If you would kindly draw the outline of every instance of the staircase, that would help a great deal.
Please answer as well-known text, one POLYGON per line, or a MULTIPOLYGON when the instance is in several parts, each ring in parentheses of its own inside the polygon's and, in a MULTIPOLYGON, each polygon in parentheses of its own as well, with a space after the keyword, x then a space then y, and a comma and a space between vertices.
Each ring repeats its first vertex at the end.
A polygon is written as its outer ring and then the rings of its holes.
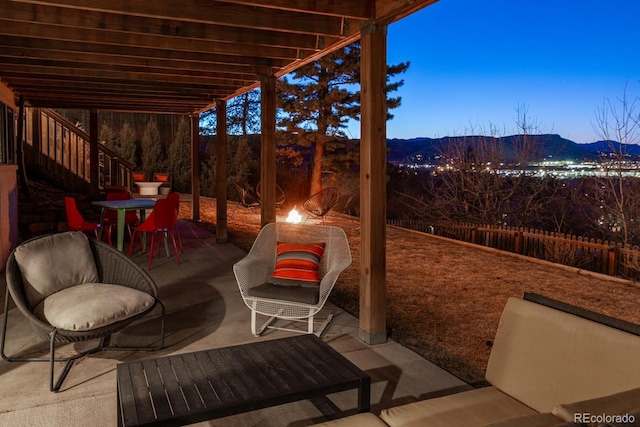
MULTIPOLYGON (((24 149, 25 167, 29 180, 30 198, 19 192, 18 211, 18 226, 19 242, 34 236, 64 231, 68 228, 64 206, 64 196, 69 195, 76 197, 79 208, 89 220, 98 220, 98 210, 93 208, 90 203, 91 185, 91 172, 89 135, 81 128, 73 124, 51 109, 27 108, 25 116, 25 138, 24 149)), ((111 186, 118 186, 132 189, 131 165, 102 144, 98 144, 98 191, 102 192, 111 186)))
MULTIPOLYGON (((27 108, 26 114, 24 154, 25 158, 25 166, 29 176, 34 176, 43 179, 58 187, 85 194, 91 194, 91 169, 90 136, 80 127, 75 125, 53 110, 37 108, 27 108)), ((121 186, 131 189, 131 164, 119 158, 118 154, 99 143, 98 148, 98 180, 97 187, 100 192, 110 186, 121 186)))

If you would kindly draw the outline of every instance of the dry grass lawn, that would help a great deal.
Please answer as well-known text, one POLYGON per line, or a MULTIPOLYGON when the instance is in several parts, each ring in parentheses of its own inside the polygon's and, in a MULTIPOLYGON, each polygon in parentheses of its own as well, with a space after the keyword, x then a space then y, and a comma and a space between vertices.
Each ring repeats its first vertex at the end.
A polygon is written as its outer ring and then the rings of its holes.
MULTIPOLYGON (((508 296, 520 297, 525 292, 535 292, 589 309, 640 324, 640 288, 638 284, 599 276, 493 252, 452 241, 393 227, 387 227, 387 323, 390 336, 395 340, 471 384, 481 384, 500 315, 508 296)), ((352 265, 340 278, 330 298, 333 303, 357 317, 359 296, 359 223, 355 220, 333 214, 327 223, 344 228, 348 235, 354 261, 352 265)), ((239 207, 228 221, 230 241, 248 251, 258 231, 259 211, 251 211, 239 207)), ((215 224, 215 200, 201 197, 201 221, 215 224)), ((190 218, 190 203, 182 203, 181 217, 190 218)), ((230 201, 229 212, 236 206, 230 201)))

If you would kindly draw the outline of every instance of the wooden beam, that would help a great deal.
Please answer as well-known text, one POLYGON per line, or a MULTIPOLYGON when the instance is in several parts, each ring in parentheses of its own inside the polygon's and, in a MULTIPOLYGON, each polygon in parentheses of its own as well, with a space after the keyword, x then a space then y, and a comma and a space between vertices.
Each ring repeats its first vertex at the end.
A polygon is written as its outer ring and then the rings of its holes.
POLYGON ((170 37, 94 29, 68 27, 46 24, 23 23, 0 18, 0 34, 10 36, 38 38, 59 41, 72 41, 81 40, 86 43, 114 45, 121 47, 132 47, 155 48, 201 53, 234 55, 250 57, 257 57, 296 60, 297 58, 307 56, 315 51, 296 48, 291 48, 220 42, 213 40, 192 39, 180 37, 170 37))
POLYGON ((373 19, 374 0, 353 0, 345 1, 323 0, 299 0, 295 1, 287 0, 221 0, 225 2, 249 6, 253 6, 308 13, 320 14, 366 20, 367 19, 373 19))
POLYGON ((203 78, 220 86, 229 86, 234 87, 246 85, 255 82, 255 77, 247 74, 242 79, 240 74, 221 73, 211 69, 203 70, 188 70, 180 68, 172 68, 159 65, 155 67, 145 66, 136 66, 129 64, 115 64, 111 62, 89 62, 85 60, 80 61, 68 60, 68 58, 52 59, 30 58, 12 56, 5 50, 1 50, 0 55, 0 61, 9 69, 15 69, 28 71, 37 68, 41 69, 50 68, 54 70, 64 69, 75 70, 101 70, 121 74, 126 73, 139 74, 143 76, 163 76, 181 78, 192 80, 203 78))
POLYGON ((49 77, 64 76, 90 78, 103 80, 108 79, 126 81, 170 82, 184 84, 206 85, 221 88, 227 87, 233 89, 239 86, 245 86, 253 82, 236 79, 224 79, 208 73, 188 75, 178 74, 171 74, 164 72, 134 71, 118 70, 106 64, 101 71, 99 67, 70 67, 75 64, 63 64, 70 65, 66 67, 58 63, 49 63, 49 65, 36 65, 31 60, 29 64, 17 64, 13 61, 4 63, 2 67, 5 76, 26 76, 30 75, 39 76, 45 75, 49 77))
POLYGON ((215 54, 209 54, 201 52, 182 51, 165 49, 158 47, 151 48, 120 46, 111 44, 89 43, 77 40, 65 40, 63 47, 59 41, 43 38, 33 38, 14 36, 3 34, 7 31, 0 27, 0 46, 12 46, 27 49, 41 49, 65 52, 74 52, 82 54, 98 54, 126 58, 157 59, 167 61, 169 65, 174 62, 194 62, 208 65, 211 68, 214 64, 216 69, 226 72, 233 72, 233 66, 244 73, 249 72, 255 74, 255 67, 274 67, 278 68, 284 66, 286 62, 282 59, 245 57, 235 55, 215 54))
MULTIPOLYGON (((84 10, 63 8, 38 4, 31 4, 11 2, 0 4, 0 19, 4 19, 35 24, 48 24, 67 27, 105 30, 189 39, 196 39, 232 43, 239 43, 253 45, 283 47, 316 50, 320 49, 319 36, 311 34, 296 34, 294 38, 290 33, 274 31, 230 27, 229 25, 222 25, 194 22, 187 22, 174 19, 160 19, 131 15, 117 14, 84 10)), ((329 43, 332 38, 327 38, 323 43, 329 43)))
POLYGON ((261 161, 260 175, 261 177, 260 183, 261 201, 261 227, 276 220, 276 142, 275 138, 276 118, 276 78, 269 69, 259 76, 261 83, 261 161))
POLYGON ((82 0, 14 0, 22 3, 39 4, 82 10, 139 16, 160 19, 176 19, 185 21, 224 25, 231 25, 237 27, 288 32, 327 35, 341 35, 343 28, 342 18, 258 7, 249 7, 214 1, 202 2, 178 2, 171 0, 159 0, 140 2, 133 2, 129 0, 112 0, 108 1, 82 0))
POLYGON ((386 341, 386 185, 386 96, 385 92, 386 78, 386 26, 379 26, 371 23, 362 29, 361 50, 361 135, 360 158, 360 212, 361 232, 360 255, 360 297, 359 336, 366 344, 378 344, 386 341))
POLYGON ((228 238, 227 215, 227 123, 226 119, 227 105, 225 100, 217 100, 216 103, 216 167, 216 243, 226 243, 228 238))
POLYGON ((213 68, 211 64, 193 61, 181 61, 151 58, 131 57, 116 55, 108 55, 96 53, 41 49, 8 46, 5 41, 9 38, 2 38, 0 42, 0 63, 25 63, 30 60, 37 61, 42 64, 47 64, 43 61, 57 61, 73 63, 77 66, 83 66, 80 64, 91 64, 87 67, 100 66, 121 67, 125 70, 143 71, 147 69, 152 70, 165 70, 167 74, 178 74, 182 72, 193 73, 210 73, 218 78, 255 81, 255 74, 252 66, 230 65, 226 66, 219 64, 213 68))
POLYGON ((375 9, 375 23, 388 25, 437 2, 438 0, 403 1, 402 1, 376 0, 375 9))
POLYGON ((199 147, 200 143, 199 128, 199 115, 193 114, 191 117, 191 176, 192 186, 191 190, 192 198, 192 220, 200 220, 200 158, 199 147))

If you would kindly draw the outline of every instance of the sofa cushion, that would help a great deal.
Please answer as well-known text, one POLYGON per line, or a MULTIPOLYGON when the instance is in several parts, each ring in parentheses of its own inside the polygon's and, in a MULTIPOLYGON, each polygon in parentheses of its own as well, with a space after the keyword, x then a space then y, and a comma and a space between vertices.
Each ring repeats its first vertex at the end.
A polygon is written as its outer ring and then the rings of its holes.
POLYGON ((251 297, 255 297, 271 299, 297 302, 305 304, 314 305, 319 302, 319 292, 318 288, 303 287, 297 286, 280 286, 269 283, 266 283, 255 287, 249 288, 247 293, 251 297))
POLYGON ((490 423, 527 415, 535 414, 535 411, 493 387, 487 387, 421 401, 387 409, 382 411, 380 418, 391 427, 420 427, 424 426, 437 427, 464 426, 466 427, 483 426, 490 423))
POLYGON ((576 419, 576 417, 582 417, 584 414, 597 415, 605 414, 610 415, 616 415, 627 414, 636 411, 640 405, 640 388, 637 388, 601 397, 577 402, 560 404, 554 408, 553 413, 564 420, 568 421, 588 423, 590 425, 600 425, 596 420, 595 424, 588 420, 576 419))
POLYGON ((485 425, 484 427, 558 427, 558 425, 566 424, 562 420, 551 413, 540 413, 538 414, 529 415, 503 420, 485 425))
POLYGON ((276 285, 289 286, 318 287, 320 282, 319 271, 320 262, 323 255, 326 243, 309 243, 307 244, 301 243, 277 242, 275 271, 268 282, 276 285))
POLYGON ((55 327, 66 330, 81 331, 92 330, 124 320, 141 313, 152 307, 155 301, 154 297, 142 291, 118 285, 95 283, 87 283, 58 291, 43 300, 34 310, 35 315, 55 327))
POLYGON ((497 388, 539 412, 551 412, 556 405, 565 402, 576 402, 630 389, 638 386, 640 375, 640 337, 581 317, 518 298, 510 298, 502 314, 487 367, 486 379, 497 388))
POLYGON ((31 308, 35 307, 45 298, 63 289, 80 284, 99 281, 97 269, 87 237, 83 232, 72 231, 48 236, 24 243, 15 249, 15 258, 22 274, 26 296, 31 308))
POLYGON ((388 425, 375 415, 369 412, 336 419, 334 420, 313 425, 313 427, 388 427, 388 425))

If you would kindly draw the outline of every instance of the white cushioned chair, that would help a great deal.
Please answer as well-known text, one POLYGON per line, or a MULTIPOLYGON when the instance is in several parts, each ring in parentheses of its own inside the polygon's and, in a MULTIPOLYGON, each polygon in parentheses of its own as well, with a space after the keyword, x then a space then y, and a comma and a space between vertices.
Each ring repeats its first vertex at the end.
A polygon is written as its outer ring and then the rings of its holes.
POLYGON ((14 249, 7 262, 6 275, 7 286, 0 352, 3 359, 9 361, 48 361, 50 365, 50 391, 58 391, 74 361, 82 356, 104 350, 130 351, 135 350, 159 350, 164 344, 164 306, 157 297, 157 289, 151 277, 135 263, 119 251, 106 244, 89 238, 81 232, 73 231, 38 237, 26 241, 14 249), (9 304, 9 293, 22 314, 27 317, 34 329, 51 344, 48 358, 31 358, 7 356, 5 350, 9 304), (158 304, 161 308, 160 345, 149 347, 109 347, 110 336, 139 318, 151 312, 158 304), (56 343, 72 343, 100 338, 99 345, 89 350, 64 358, 55 358, 56 343), (54 381, 54 361, 66 362, 58 378, 54 381))
MULTIPOLYGON (((269 223, 262 228, 247 256, 235 264, 233 268, 242 298, 251 311, 251 328, 253 335, 260 336, 267 328, 306 333, 314 333, 314 317, 323 307, 341 272, 351 264, 352 260, 347 236, 341 228, 332 226, 304 225, 281 223, 269 223), (307 245, 313 243, 324 244, 324 251, 318 262, 318 281, 310 284, 294 280, 284 284, 281 280, 273 280, 276 263, 278 242, 282 242, 307 245), (273 324, 277 319, 286 319, 290 321, 302 321, 307 323, 307 330, 278 327, 273 324), (270 317, 259 330, 256 325, 257 313, 270 317)), ((333 318, 330 314, 315 333, 319 337, 333 318)))

